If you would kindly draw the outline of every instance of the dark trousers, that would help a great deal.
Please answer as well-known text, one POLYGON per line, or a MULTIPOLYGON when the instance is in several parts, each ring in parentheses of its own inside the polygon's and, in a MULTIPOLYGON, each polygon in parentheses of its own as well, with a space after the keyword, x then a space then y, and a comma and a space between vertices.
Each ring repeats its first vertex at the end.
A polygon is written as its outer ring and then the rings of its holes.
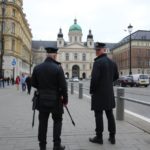
MULTIPOLYGON (((96 128, 96 130, 95 128, 96 134, 98 138, 102 138, 103 136, 103 129, 104 131, 103 122, 103 111, 95 111, 96 128)), ((113 138, 115 136, 116 132, 116 128, 115 121, 114 117, 113 112, 112 110, 105 110, 106 116, 107 116, 108 124, 108 131, 110 132, 109 136, 113 138)))
POLYGON ((28 92, 30 95, 31 89, 31 85, 27 85, 28 92))
MULTIPOLYGON (((48 121, 50 113, 48 112, 39 112, 39 131, 38 135, 39 145, 41 147, 46 147, 47 141, 47 133, 48 121)), ((62 120, 62 114, 52 114, 52 118, 54 122, 53 127, 53 138, 54 146, 59 146, 61 144, 61 140, 60 135, 61 137, 62 122, 63 118, 62 120)))

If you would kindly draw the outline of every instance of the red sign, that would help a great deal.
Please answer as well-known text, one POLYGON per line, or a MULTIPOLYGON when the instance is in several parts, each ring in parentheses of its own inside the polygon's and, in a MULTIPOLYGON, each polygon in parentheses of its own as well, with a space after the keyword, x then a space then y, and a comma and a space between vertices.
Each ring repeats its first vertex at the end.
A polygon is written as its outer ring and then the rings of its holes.
POLYGON ((15 67, 13 67, 13 70, 15 70, 15 67))

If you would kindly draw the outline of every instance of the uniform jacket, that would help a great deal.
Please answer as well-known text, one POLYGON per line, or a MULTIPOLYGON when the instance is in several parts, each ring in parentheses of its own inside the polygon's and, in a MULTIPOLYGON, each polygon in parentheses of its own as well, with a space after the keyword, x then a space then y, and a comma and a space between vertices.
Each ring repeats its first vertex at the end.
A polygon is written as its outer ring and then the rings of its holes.
POLYGON ((92 107, 92 110, 109 110, 115 108, 115 103, 113 87, 113 81, 117 80, 119 77, 119 75, 116 63, 112 60, 108 58, 106 54, 102 54, 102 55, 96 58, 93 66, 92 75, 90 86, 90 94, 93 94, 92 99, 92 104, 91 102, 92 107))
MULTIPOLYGON (((61 93, 63 97, 63 103, 66 104, 68 103, 68 99, 67 86, 64 74, 64 72, 61 66, 60 67, 60 63, 51 58, 47 57, 44 62, 36 66, 35 67, 32 76, 32 80, 31 82, 33 87, 38 89, 45 90, 59 91, 58 92, 61 90, 61 93)), ((44 109, 40 108, 40 111, 43 111, 55 113, 63 113, 63 105, 60 106, 62 107, 58 107, 58 106, 54 109, 48 109, 50 108, 44 109)))

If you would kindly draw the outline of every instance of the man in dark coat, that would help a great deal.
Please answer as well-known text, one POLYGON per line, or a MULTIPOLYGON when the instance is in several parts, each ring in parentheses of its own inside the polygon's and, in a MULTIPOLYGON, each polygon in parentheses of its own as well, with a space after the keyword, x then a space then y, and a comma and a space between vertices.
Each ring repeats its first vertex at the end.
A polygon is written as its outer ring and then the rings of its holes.
POLYGON ((38 89, 40 93, 39 104, 39 129, 38 138, 39 142, 40 150, 46 150, 46 146, 47 142, 46 139, 48 123, 48 119, 51 112, 52 114, 52 118, 54 122, 53 133, 53 138, 54 146, 53 150, 64 150, 66 146, 61 145, 61 137, 60 139, 61 133, 62 123, 63 117, 62 119, 63 110, 63 106, 66 107, 68 102, 67 84, 66 83, 65 79, 64 72, 59 62, 56 61, 57 54, 58 48, 49 47, 45 48, 47 52, 47 57, 44 62, 40 64, 35 67, 32 76, 32 86, 38 89), (60 98, 62 95, 63 99, 63 102, 61 98, 60 98))
POLYGON ((90 92, 92 99, 91 106, 92 104, 92 110, 96 111, 95 112, 96 128, 96 136, 93 138, 89 138, 90 141, 94 143, 104 144, 103 143, 103 119, 102 114, 103 116, 103 111, 105 111, 108 121, 108 131, 110 132, 109 137, 109 141, 113 144, 115 144, 115 139, 116 129, 115 122, 112 109, 115 108, 115 101, 113 87, 113 82, 119 78, 119 75, 116 63, 113 60, 109 59, 105 53, 105 44, 101 43, 96 43, 96 49, 95 47, 97 57, 95 60, 93 67, 92 73, 91 77, 92 75, 90 86, 90 92))
POLYGON ((25 82, 27 86, 28 92, 26 93, 30 95, 31 87, 31 75, 29 73, 28 77, 27 77, 25 82))

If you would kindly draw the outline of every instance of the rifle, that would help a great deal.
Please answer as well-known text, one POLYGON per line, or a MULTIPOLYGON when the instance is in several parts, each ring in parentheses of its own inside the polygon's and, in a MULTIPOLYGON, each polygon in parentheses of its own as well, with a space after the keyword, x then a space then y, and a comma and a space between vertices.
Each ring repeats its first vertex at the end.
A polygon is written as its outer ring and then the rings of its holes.
POLYGON ((33 100, 32 98, 33 104, 32 108, 33 112, 33 116, 32 125, 32 129, 34 126, 35 114, 35 110, 38 109, 38 100, 39 92, 35 90, 33 100))

